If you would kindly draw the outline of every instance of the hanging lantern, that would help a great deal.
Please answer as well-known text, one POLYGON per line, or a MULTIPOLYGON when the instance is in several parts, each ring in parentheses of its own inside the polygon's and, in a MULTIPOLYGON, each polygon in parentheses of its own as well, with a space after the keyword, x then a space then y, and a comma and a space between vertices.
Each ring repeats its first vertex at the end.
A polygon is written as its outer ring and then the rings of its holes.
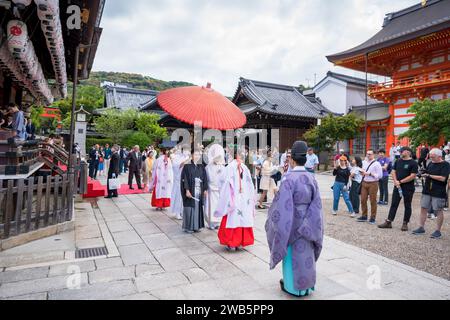
POLYGON ((20 68, 26 79, 30 81, 37 94, 43 96, 43 102, 50 105, 53 101, 53 97, 51 94, 47 81, 44 76, 43 71, 35 52, 34 47, 29 38, 27 27, 22 21, 16 20, 11 20, 8 24, 8 48, 14 58, 20 66, 20 68))
POLYGON ((67 97, 67 76, 65 55, 65 51, 60 18, 59 0, 34 0, 38 9, 38 16, 41 21, 41 27, 45 36, 55 74, 55 79, 58 85, 59 93, 63 99, 67 97))

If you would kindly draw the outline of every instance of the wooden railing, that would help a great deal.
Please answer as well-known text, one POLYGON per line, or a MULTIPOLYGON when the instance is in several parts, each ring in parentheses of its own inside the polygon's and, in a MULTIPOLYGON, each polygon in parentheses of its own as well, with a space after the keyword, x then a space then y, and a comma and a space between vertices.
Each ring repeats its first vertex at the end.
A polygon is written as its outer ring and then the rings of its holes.
POLYGON ((87 163, 82 163, 77 167, 73 173, 67 173, 61 176, 31 177, 27 179, 7 180, 0 180, 0 239, 5 239, 14 236, 72 220, 74 209, 74 197, 77 193, 82 194, 86 192, 87 188, 87 163))
POLYGON ((369 86, 369 95, 375 95, 380 93, 384 93, 393 91, 402 90, 406 88, 416 88, 432 86, 438 84, 450 82, 450 68, 445 70, 439 70, 429 74, 422 74, 412 77, 403 78, 397 79, 383 83, 369 86))

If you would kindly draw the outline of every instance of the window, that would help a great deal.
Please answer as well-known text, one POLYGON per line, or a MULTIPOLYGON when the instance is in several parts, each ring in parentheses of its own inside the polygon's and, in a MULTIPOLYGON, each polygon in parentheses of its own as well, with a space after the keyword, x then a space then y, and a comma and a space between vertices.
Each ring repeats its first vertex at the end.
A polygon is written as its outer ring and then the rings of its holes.
POLYGON ((365 148, 365 141, 364 132, 360 132, 353 140, 353 154, 357 155, 361 155, 364 154, 365 148))
POLYGON ((395 118, 394 123, 397 125, 402 124, 406 124, 407 122, 408 121, 413 119, 414 117, 415 116, 412 116, 408 117, 403 117, 395 118))
POLYGON ((430 61, 430 65, 441 63, 445 61, 445 56, 441 56, 433 58, 431 62, 430 61))
POLYGON ((394 113, 395 116, 406 115, 408 114, 408 108, 398 108, 400 109, 396 109, 395 108, 394 113))
POLYGON ((442 100, 444 97, 444 95, 442 94, 435 94, 431 96, 431 99, 436 101, 438 100, 442 100))
POLYGON ((372 129, 371 132, 371 148, 375 150, 385 149, 386 147, 386 130, 384 129, 372 129))
POLYGON ((406 99, 399 99, 395 104, 395 105, 399 105, 406 104, 406 99))
POLYGON ((398 127, 394 129, 394 135, 397 136, 398 136, 404 133, 408 130, 408 127, 398 127))

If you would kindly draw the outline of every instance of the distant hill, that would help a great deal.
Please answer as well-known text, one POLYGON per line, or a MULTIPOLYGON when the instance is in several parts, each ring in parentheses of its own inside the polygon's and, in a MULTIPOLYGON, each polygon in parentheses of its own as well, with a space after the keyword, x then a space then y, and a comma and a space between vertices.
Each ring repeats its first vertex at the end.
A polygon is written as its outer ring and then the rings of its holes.
POLYGON ((81 85, 95 86, 99 87, 101 83, 106 81, 111 82, 118 84, 125 84, 130 85, 134 88, 139 89, 144 89, 161 91, 173 88, 187 86, 193 86, 195 85, 187 82, 179 81, 165 81, 157 79, 151 77, 138 74, 115 72, 95 71, 97 72, 91 72, 90 77, 88 80, 81 81, 81 85))

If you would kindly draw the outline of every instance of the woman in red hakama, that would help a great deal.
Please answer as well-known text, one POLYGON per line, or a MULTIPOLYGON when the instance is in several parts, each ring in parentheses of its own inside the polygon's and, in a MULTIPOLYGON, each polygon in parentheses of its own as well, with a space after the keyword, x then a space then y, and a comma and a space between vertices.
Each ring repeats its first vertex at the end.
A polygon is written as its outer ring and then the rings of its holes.
POLYGON ((170 207, 171 201, 170 197, 172 192, 173 182, 173 173, 171 160, 168 156, 166 151, 164 150, 159 158, 155 162, 153 167, 152 178, 152 182, 150 185, 150 191, 154 193, 152 193, 151 205, 159 210, 161 210, 170 207))
POLYGON ((218 234, 221 245, 227 246, 227 250, 233 249, 237 250, 241 247, 249 246, 254 244, 254 237, 253 230, 255 210, 255 191, 251 175, 249 169, 241 161, 238 156, 232 163, 227 166, 226 180, 221 190, 219 202, 215 215, 217 217, 223 217, 218 234))

